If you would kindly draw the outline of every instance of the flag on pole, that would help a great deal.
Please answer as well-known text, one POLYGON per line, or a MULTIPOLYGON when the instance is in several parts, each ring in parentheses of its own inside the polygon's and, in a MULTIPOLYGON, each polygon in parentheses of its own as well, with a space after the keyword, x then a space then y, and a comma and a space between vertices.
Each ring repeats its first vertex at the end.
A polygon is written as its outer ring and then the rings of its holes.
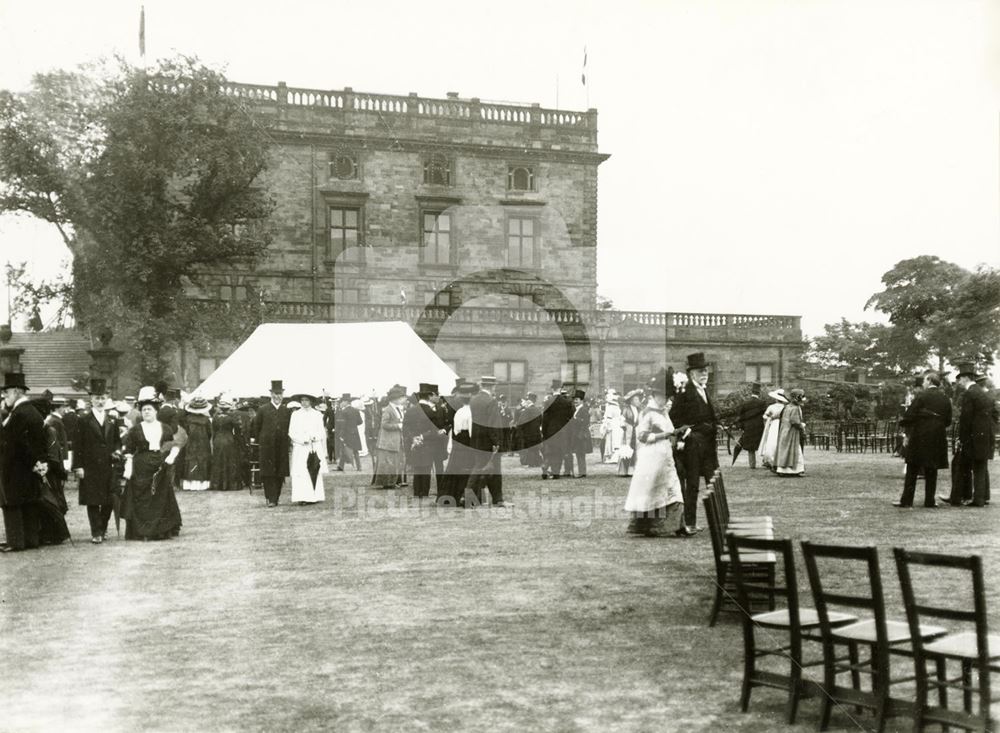
POLYGON ((585 87, 587 82, 586 77, 587 53, 586 45, 583 52, 583 60, 581 78, 581 82, 585 87))
POLYGON ((143 58, 145 57, 145 23, 144 6, 141 6, 139 28, 139 35, 138 39, 140 56, 143 58))

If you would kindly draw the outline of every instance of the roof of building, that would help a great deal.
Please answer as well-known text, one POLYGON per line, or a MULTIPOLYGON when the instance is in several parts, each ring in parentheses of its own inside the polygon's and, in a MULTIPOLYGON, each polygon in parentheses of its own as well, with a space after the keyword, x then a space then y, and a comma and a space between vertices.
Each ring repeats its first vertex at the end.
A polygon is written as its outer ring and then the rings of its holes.
POLYGON ((49 331, 14 333, 7 346, 24 349, 20 359, 26 382, 32 393, 50 390, 54 395, 64 397, 86 395, 86 385, 75 386, 74 381, 85 379, 89 373, 91 358, 87 351, 95 347, 86 333, 73 329, 62 329, 49 331))

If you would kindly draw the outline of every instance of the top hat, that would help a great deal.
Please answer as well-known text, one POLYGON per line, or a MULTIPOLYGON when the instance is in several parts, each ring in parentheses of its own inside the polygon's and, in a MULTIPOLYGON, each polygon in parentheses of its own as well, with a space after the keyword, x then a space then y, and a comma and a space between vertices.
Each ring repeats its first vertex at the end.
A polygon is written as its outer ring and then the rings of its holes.
POLYGON ((420 383, 418 389, 418 393, 429 394, 439 394, 439 389, 438 385, 429 383, 420 383))
POLYGON ((279 380, 271 380, 270 392, 275 393, 283 393, 284 389, 282 380, 278 379, 279 380))
POLYGON ((140 388, 136 401, 136 405, 141 409, 145 405, 149 404, 155 406, 159 405, 161 401, 154 387, 150 386, 144 386, 140 388))
POLYGON ((23 372, 9 372, 4 375, 4 384, 0 389, 18 388, 27 391, 29 391, 25 383, 25 378, 23 372))
POLYGON ((970 362, 965 362, 957 365, 957 377, 967 376, 973 379, 975 379, 977 375, 975 364, 970 362))
POLYGON ((497 383, 497 378, 493 375, 483 375, 480 379, 480 384, 487 384, 489 385, 497 383))
POLYGON ((581 390, 575 390, 573 394, 573 398, 576 399, 585 400, 586 395, 585 391, 581 390))
POLYGON ((697 352, 687 356, 687 361, 686 370, 694 370, 707 368, 708 364, 706 360, 703 352, 697 352))
POLYGON ((178 388, 168 388, 164 394, 165 399, 170 400, 179 400, 181 397, 181 390, 178 388))
POLYGON ((751 393, 755 394, 759 394, 762 388, 762 384, 759 382, 753 382, 751 386, 751 393))
POLYGON ((107 393, 107 384, 106 379, 100 378, 91 378, 88 393, 91 395, 102 395, 107 393))
POLYGON ((555 392, 558 392, 562 386, 561 380, 557 379, 552 379, 550 389, 555 392))

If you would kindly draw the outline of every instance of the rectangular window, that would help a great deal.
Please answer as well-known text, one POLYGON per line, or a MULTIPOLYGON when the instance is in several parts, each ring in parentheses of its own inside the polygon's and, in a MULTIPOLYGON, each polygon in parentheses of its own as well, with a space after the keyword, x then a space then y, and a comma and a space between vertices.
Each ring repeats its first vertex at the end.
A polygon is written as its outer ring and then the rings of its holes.
POLYGON ((330 229, 330 258, 341 262, 360 263, 364 261, 361 233, 361 210, 356 208, 330 207, 329 211, 330 229))
POLYGON ((336 288, 334 292, 335 302, 343 304, 356 304, 360 302, 360 288, 336 288))
POLYGON ((215 372, 218 367, 225 361, 225 357, 201 357, 198 362, 199 372, 199 377, 200 381, 204 381, 215 372))
POLYGON ((421 262, 425 264, 448 265, 452 263, 452 238, 451 215, 445 212, 425 211, 422 215, 421 262))
POLYGON ((424 162, 423 169, 423 180, 424 184, 441 185, 447 186, 451 184, 451 161, 443 154, 436 153, 427 157, 424 162))
POLYGON ((539 223, 535 218, 511 216, 507 220, 507 263, 508 267, 533 268, 537 267, 539 223))
POLYGON ((653 376, 654 370, 654 366, 652 362, 631 362, 627 361, 623 363, 623 371, 622 384, 623 394, 631 391, 635 389, 645 388, 649 379, 653 376))
POLYGON ((508 175, 507 184, 508 190, 515 191, 535 191, 535 181, 532 168, 528 166, 508 166, 508 175))
POLYGON ((747 363, 745 371, 745 381, 751 383, 758 382, 764 385, 774 384, 773 377, 773 363, 747 363))
POLYGON ((587 362, 563 362, 561 365, 561 378, 564 385, 570 385, 566 388, 579 389, 585 389, 589 386, 591 379, 591 364, 588 360, 587 362))
POLYGON ((508 404, 518 403, 526 392, 526 380, 527 368, 526 361, 493 361, 493 374, 497 380, 496 390, 495 394, 505 394, 508 399, 508 404))
POLYGON ((443 290, 434 294, 429 305, 448 308, 455 306, 451 291, 447 290, 443 290))

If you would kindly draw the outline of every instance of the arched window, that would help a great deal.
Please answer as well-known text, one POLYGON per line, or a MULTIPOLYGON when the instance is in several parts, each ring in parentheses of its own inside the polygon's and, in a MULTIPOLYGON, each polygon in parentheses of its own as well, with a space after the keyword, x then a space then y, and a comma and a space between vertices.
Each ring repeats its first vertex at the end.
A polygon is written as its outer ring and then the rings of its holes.
POLYGON ((508 166, 508 189, 516 191, 534 191, 534 178, 532 168, 524 166, 508 166))

